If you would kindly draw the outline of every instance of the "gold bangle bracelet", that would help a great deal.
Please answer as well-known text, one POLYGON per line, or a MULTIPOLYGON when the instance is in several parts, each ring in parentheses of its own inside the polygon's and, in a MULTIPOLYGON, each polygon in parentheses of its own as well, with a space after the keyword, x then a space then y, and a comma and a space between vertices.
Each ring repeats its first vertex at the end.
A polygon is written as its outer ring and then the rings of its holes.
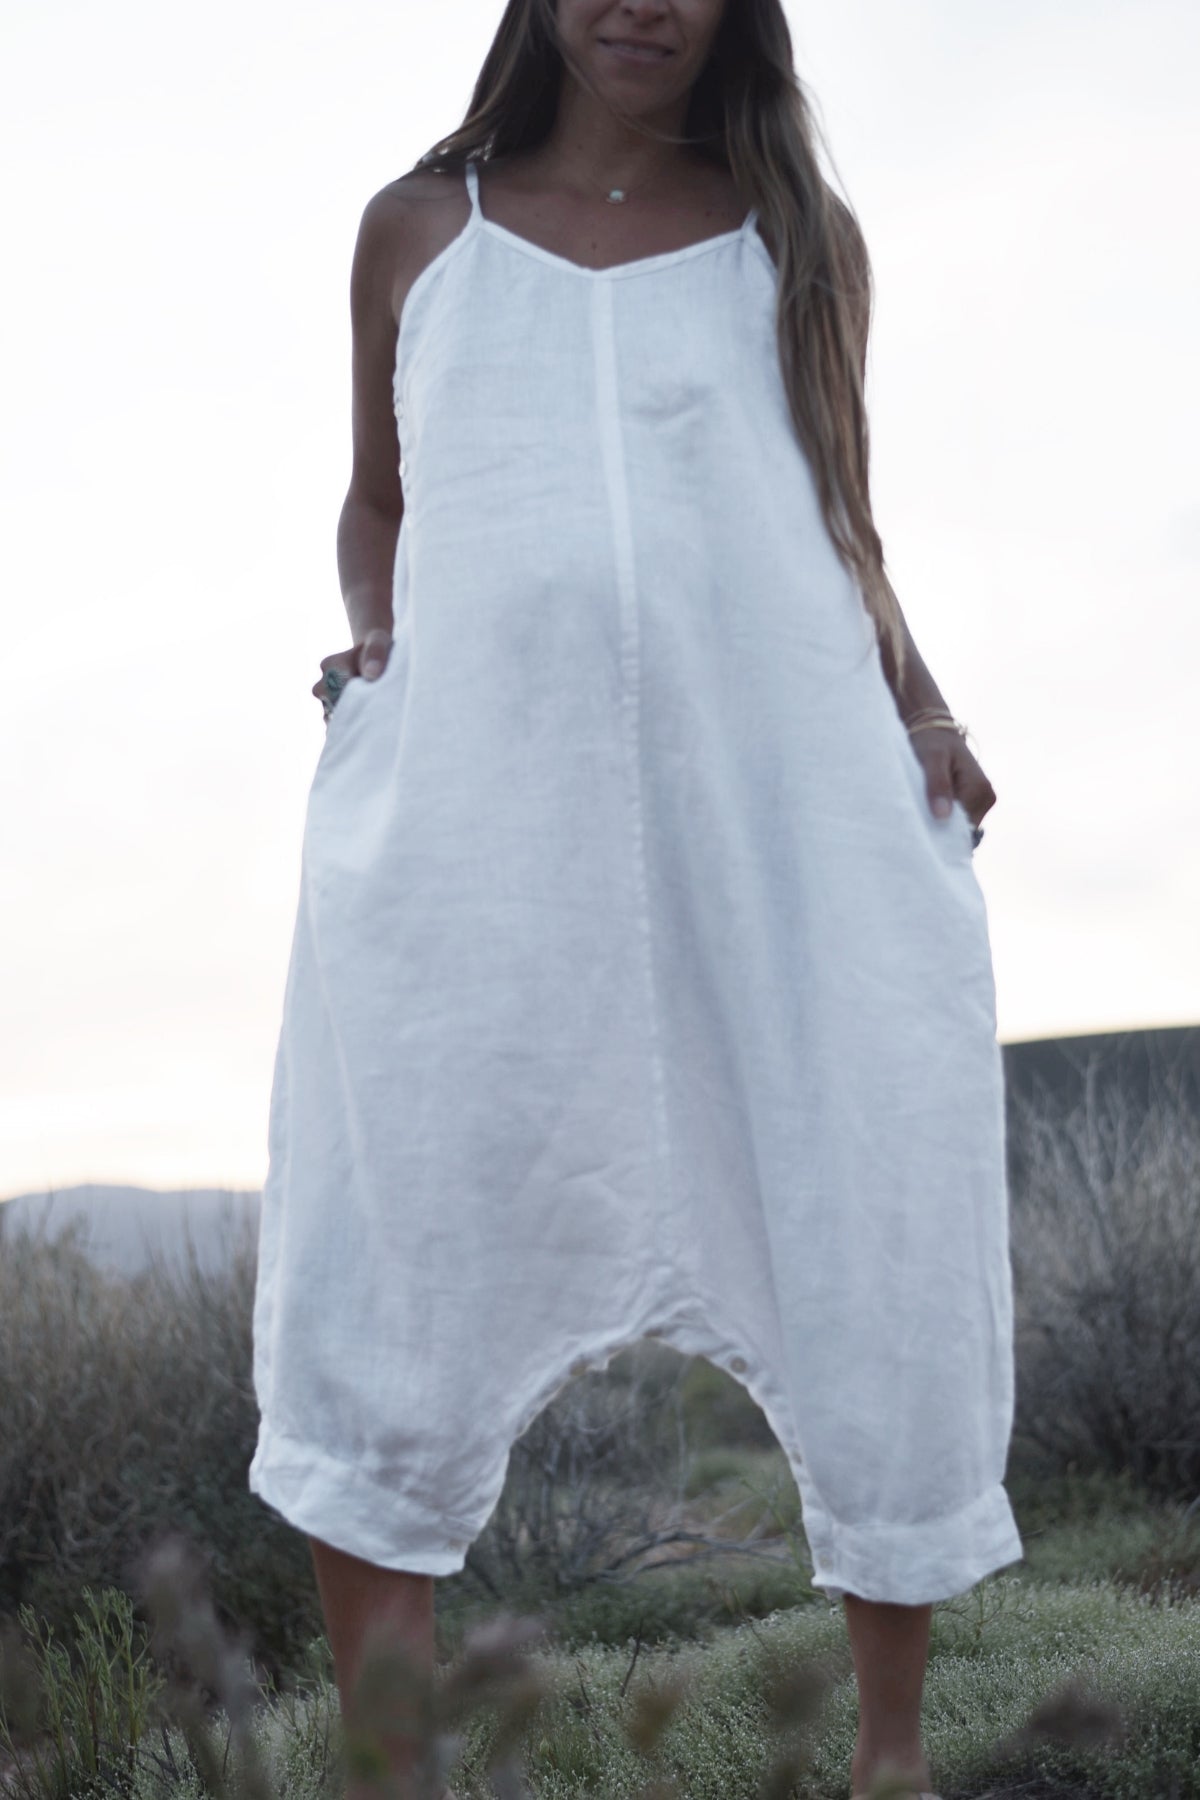
POLYGON ((905 723, 908 731, 938 727, 950 728, 958 731, 960 735, 966 736, 966 727, 947 713, 928 709, 923 713, 914 714, 905 723))

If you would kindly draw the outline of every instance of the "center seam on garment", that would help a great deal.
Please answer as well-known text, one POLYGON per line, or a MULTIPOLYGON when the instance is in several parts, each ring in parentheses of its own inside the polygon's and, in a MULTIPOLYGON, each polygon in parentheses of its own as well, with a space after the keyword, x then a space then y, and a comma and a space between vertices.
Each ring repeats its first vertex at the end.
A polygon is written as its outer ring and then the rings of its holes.
POLYGON ((634 842, 633 866, 642 957, 659 1165, 660 1194, 667 1197, 666 1217, 658 1217, 656 1235, 660 1267, 668 1267, 672 1253, 664 1238, 674 1215, 670 1179, 664 1078, 653 969, 646 876, 641 778, 640 715, 640 640, 634 542, 619 413, 612 280, 597 280, 593 286, 592 313, 598 427, 614 538, 618 595, 620 609, 623 733, 629 766, 634 842))

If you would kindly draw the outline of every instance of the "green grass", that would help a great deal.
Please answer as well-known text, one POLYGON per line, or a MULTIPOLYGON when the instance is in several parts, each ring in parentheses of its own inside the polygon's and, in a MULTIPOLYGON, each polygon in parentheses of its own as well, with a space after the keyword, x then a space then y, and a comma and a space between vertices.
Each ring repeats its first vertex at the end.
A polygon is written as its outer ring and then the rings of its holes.
MULTIPOLYGON (((1200 1523, 1177 1508, 1145 1505, 1126 1481, 1030 1479, 1010 1483, 1028 1559, 934 1609, 922 1725, 938 1793, 949 1800, 1200 1800, 1200 1523)), ((516 1758, 534 1799, 676 1800, 846 1800, 858 1702, 842 1608, 806 1590, 802 1556, 769 1564, 729 1556, 659 1570, 627 1583, 508 1611, 538 1613, 547 1634, 526 1660, 539 1701, 516 1735, 516 1758), (793 1726, 781 1736, 770 1700, 781 1684, 793 1697, 793 1726), (808 1726, 795 1721, 807 1671, 815 1680, 808 1726), (660 1735, 649 1727, 658 1697, 660 1735)), ((254 1800, 337 1800, 344 1788, 337 1698, 325 1639, 314 1640, 306 1667, 286 1687, 222 1708, 218 1629, 209 1613, 207 1655, 216 1702, 206 1713, 213 1744, 204 1749, 195 1713, 149 1726, 159 1690, 129 1606, 110 1596, 78 1619, 86 1680, 69 1680, 61 1652, 40 1638, 41 1661, 56 1691, 39 1767, 28 1766, 14 1800, 79 1800, 119 1792, 128 1800, 201 1800, 207 1792, 254 1800)), ((488 1768, 505 1716, 502 1693, 444 1727, 451 1779, 461 1800, 491 1796, 488 1768)), ((496 1612, 467 1602, 450 1579, 437 1585, 440 1663, 433 1691, 449 1694, 473 1655, 474 1632, 496 1612)), ((772 1470, 758 1450, 710 1469, 723 1500, 743 1476, 767 1492, 772 1470)))
MULTIPOLYGON (((980 1634, 953 1609, 936 1608, 925 1702, 925 1742, 939 1790, 948 1798, 1041 1777, 1065 1790, 1123 1799, 1200 1795, 1200 1606, 1158 1607, 1101 1585, 1040 1590, 1002 1576, 980 1587, 986 1617, 980 1634), (1124 1716, 1125 1741, 1122 1750, 1039 1741, 1011 1744, 1036 1710, 1074 1676, 1087 1681, 1124 1716)), ((661 1768, 691 1800, 727 1800, 756 1794, 771 1760, 773 1741, 764 1695, 767 1679, 778 1666, 794 1670, 814 1658, 833 1676, 812 1738, 810 1773, 797 1790, 807 1800, 846 1795, 857 1721, 857 1699, 843 1621, 833 1608, 812 1605, 719 1633, 710 1644, 653 1652, 639 1659, 641 1684, 682 1675, 689 1693, 661 1743, 661 1768)), ((650 1770, 625 1741, 623 1727, 639 1684, 619 1695, 631 1657, 629 1648, 596 1647, 548 1658, 555 1695, 532 1739, 528 1768, 538 1800, 589 1792, 601 1800, 633 1794, 650 1770)), ((457 1781, 463 1799, 482 1793, 488 1733, 483 1724, 472 1734, 457 1781)))
MULTIPOLYGON (((811 1566, 801 1528, 798 1497, 781 1451, 721 1450, 696 1459, 690 1491, 692 1523, 723 1515, 730 1536, 758 1525, 764 1534, 752 1550, 678 1561, 619 1584, 593 1584, 558 1599, 534 1589, 505 1596, 514 1609, 548 1613, 564 1643, 621 1645, 638 1634, 648 1643, 673 1645, 709 1639, 720 1628, 825 1598, 810 1586, 811 1566)), ((1102 1476, 1049 1477, 1014 1474, 1007 1485, 1025 1547, 1025 1560, 1001 1572, 1026 1586, 1100 1582, 1181 1598, 1200 1597, 1200 1516, 1185 1520, 1181 1506, 1147 1501, 1127 1479, 1102 1476)), ((468 1581, 454 1576, 437 1583, 438 1654, 446 1659, 456 1653, 472 1623, 489 1613, 468 1581)))
MULTIPOLYGON (((1102 1583, 1044 1588, 1001 1574, 965 1600, 936 1607, 924 1709, 925 1741, 939 1792, 948 1800, 985 1795, 1091 1796, 1096 1800, 1192 1800, 1200 1794, 1200 1603, 1157 1605, 1102 1583), (1088 1724, 1086 1703, 1115 1722, 1115 1742, 1068 1741, 1088 1724), (1041 1728, 1027 1729, 1041 1710, 1041 1728)), ((531 1657, 547 1694, 519 1742, 529 1785, 536 1800, 632 1800, 656 1776, 684 1800, 748 1800, 759 1795, 780 1746, 767 1699, 772 1684, 816 1662, 828 1682, 794 1786, 796 1800, 845 1800, 858 1707, 843 1622, 835 1608, 812 1604, 715 1633, 706 1643, 658 1648, 624 1646, 552 1647, 531 1657), (649 1755, 630 1742, 631 1728, 648 1695, 682 1686, 679 1707, 649 1755)), ((327 1800, 338 1793, 338 1766, 322 1748, 335 1730, 336 1698, 328 1686, 288 1702, 290 1713, 260 1708, 253 1727, 269 1783, 276 1794, 327 1800)), ((461 1800, 491 1796, 486 1764, 497 1733, 494 1720, 482 1712, 469 1722, 452 1779, 461 1800)), ((179 1800, 201 1800, 196 1781, 183 1775, 169 1791, 179 1800)), ((162 1789, 141 1778, 135 1800, 161 1800, 162 1789)), ((186 1747, 176 1739, 177 1766, 187 1768, 186 1747)))

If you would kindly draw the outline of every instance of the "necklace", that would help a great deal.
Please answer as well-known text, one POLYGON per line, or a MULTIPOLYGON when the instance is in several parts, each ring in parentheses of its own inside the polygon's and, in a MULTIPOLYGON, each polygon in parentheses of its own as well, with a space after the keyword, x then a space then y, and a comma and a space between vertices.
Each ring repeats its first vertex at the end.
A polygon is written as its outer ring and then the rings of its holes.
MULTIPOLYGON (((631 192, 636 190, 626 186, 613 186, 605 190, 604 197, 608 203, 617 204, 624 203, 631 192)), ((644 186, 645 182, 638 182, 637 188, 644 186)))
MULTIPOLYGON (((613 186, 605 191, 604 197, 607 202, 615 204, 624 203, 632 190, 628 187, 613 186)), ((638 186, 645 185, 639 182, 638 186)))

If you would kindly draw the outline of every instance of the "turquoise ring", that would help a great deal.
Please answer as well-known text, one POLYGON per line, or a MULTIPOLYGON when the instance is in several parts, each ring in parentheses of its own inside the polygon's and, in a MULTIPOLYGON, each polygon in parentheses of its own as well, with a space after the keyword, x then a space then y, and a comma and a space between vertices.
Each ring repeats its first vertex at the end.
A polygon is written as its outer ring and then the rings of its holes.
POLYGON ((324 677, 325 693, 322 697, 323 713, 327 722, 338 699, 346 684, 345 672, 335 666, 326 671, 324 677))

